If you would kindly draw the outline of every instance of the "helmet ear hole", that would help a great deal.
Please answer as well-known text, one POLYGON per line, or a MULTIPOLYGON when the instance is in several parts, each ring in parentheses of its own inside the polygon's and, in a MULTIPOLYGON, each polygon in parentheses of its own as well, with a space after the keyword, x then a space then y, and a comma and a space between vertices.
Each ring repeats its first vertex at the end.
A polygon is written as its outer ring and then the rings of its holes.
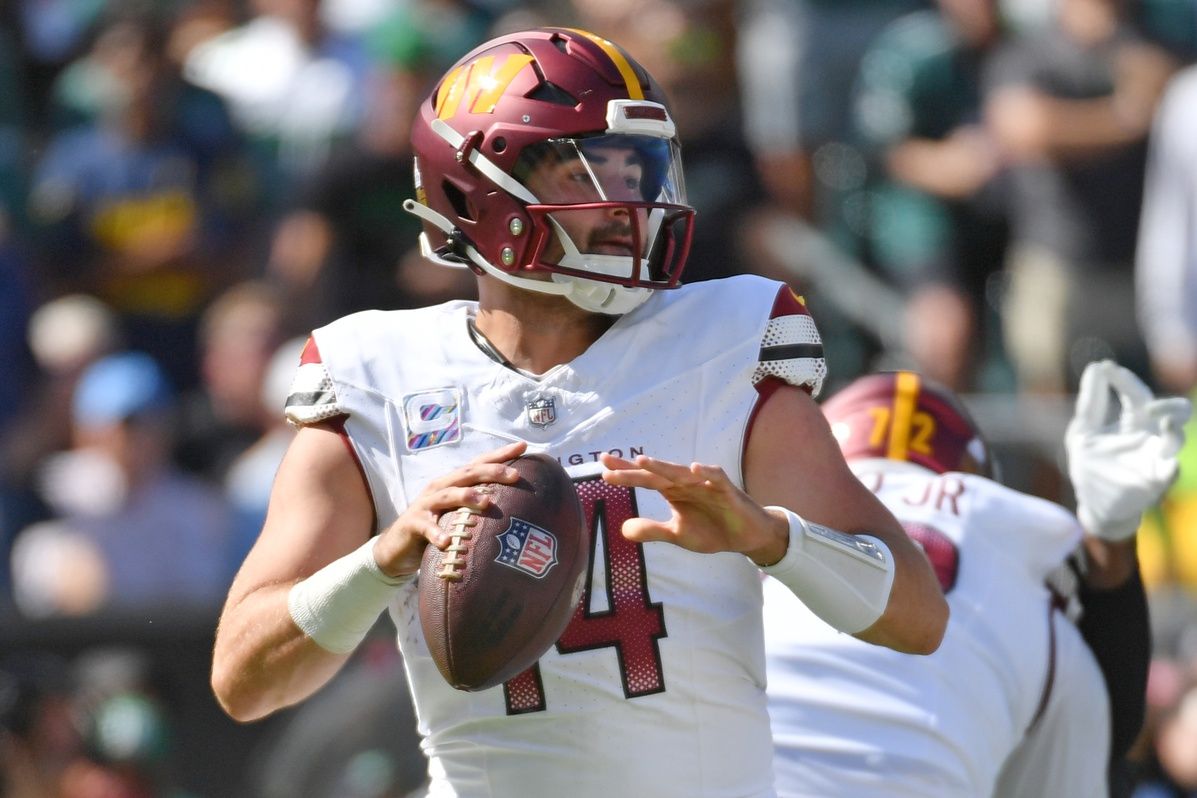
POLYGON ((442 190, 452 206, 456 215, 461 219, 469 221, 476 221, 471 209, 465 193, 450 181, 447 180, 442 182, 442 190))

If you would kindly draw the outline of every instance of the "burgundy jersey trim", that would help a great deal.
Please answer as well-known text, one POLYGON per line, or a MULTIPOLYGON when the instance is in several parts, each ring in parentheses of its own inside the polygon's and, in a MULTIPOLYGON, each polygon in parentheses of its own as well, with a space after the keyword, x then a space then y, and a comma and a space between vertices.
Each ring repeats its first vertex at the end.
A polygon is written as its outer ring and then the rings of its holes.
POLYGON ((1054 615, 1061 610, 1055 600, 1049 600, 1047 605, 1049 640, 1049 645, 1047 669, 1043 689, 1037 709, 1031 721, 1026 730, 1025 734, 1029 734, 1038 724, 1046 711, 1053 690, 1056 673, 1057 645, 1054 623, 1054 615))
POLYGON ((316 343, 313 337, 309 336, 306 341, 303 347, 300 358, 300 364, 303 365, 311 363, 322 363, 321 357, 316 343))
POLYGON ((344 415, 324 420, 311 425, 337 434, 351 457, 368 496, 372 511, 372 528, 378 532, 378 518, 377 507, 365 469, 345 427, 348 416, 344 415))

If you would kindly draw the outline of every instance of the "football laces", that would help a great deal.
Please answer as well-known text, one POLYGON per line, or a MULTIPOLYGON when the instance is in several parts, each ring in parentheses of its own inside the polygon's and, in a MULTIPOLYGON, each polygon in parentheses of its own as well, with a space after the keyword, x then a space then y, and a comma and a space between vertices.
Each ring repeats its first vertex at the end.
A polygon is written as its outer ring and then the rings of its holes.
MULTIPOLYGON (((471 508, 462 507, 455 510, 448 532, 451 539, 450 545, 444 549, 445 555, 441 563, 441 569, 437 572, 436 576, 447 581, 459 581, 464 577, 459 569, 464 567, 467 561, 460 555, 469 549, 464 542, 472 539, 472 532, 470 528, 476 524, 475 518, 477 514, 471 508)), ((478 486, 478 492, 488 494, 492 492, 489 486, 478 486)))

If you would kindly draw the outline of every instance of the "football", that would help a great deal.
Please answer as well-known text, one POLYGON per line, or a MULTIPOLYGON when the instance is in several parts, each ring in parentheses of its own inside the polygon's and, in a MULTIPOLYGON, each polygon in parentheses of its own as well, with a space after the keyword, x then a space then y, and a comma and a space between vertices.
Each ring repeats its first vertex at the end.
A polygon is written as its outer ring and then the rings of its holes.
POLYGON ((559 638, 571 618, 581 594, 589 552, 589 530, 570 476, 556 460, 546 454, 526 454, 509 462, 521 475, 516 484, 486 484, 493 502, 480 514, 463 509, 442 514, 439 524, 452 535, 452 543, 443 551, 429 544, 424 553, 418 584, 420 622, 428 648, 446 682, 459 690, 476 691, 496 686, 529 668, 559 638))

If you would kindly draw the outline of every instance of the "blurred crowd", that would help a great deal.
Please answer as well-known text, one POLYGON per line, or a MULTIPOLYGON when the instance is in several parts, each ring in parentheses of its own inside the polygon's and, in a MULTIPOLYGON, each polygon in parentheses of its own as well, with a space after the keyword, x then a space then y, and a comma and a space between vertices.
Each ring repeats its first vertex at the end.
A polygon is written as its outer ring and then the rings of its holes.
MULTIPOLYGON (((20 632, 62 619, 105 619, 129 626, 188 618, 207 629, 264 516, 271 479, 291 434, 280 408, 307 331, 356 309, 413 307, 473 294, 473 275, 423 263, 414 244, 419 225, 400 208, 412 192, 409 120, 434 79, 476 43, 500 32, 544 24, 586 27, 622 45, 659 80, 674 103, 690 200, 698 211, 688 281, 754 271, 787 281, 807 297, 824 336, 833 384, 879 367, 912 367, 967 395, 1017 402, 1067 400, 1086 362, 1112 356, 1165 392, 1190 394, 1197 376, 1197 0, 128 0, 15 0, 0 7, 0 407, 0 630, 12 655, 0 659, 0 797, 272 794, 264 774, 251 789, 237 772, 191 785, 165 767, 173 727, 189 722, 152 678, 155 650, 16 651, 20 632)), ((1179 482, 1140 533, 1141 557, 1152 597, 1157 654, 1135 798, 1197 795, 1197 443, 1190 445, 1179 482)), ((404 795, 411 738, 381 751, 362 734, 360 746, 345 745, 339 787, 307 782, 306 795, 404 795)), ((290 776, 303 771, 306 719, 297 715, 275 754, 292 743, 290 776)), ((357 670, 362 713, 383 670, 376 649, 357 670)), ((1044 479, 1040 493, 1067 502, 1059 480, 1044 479)))

